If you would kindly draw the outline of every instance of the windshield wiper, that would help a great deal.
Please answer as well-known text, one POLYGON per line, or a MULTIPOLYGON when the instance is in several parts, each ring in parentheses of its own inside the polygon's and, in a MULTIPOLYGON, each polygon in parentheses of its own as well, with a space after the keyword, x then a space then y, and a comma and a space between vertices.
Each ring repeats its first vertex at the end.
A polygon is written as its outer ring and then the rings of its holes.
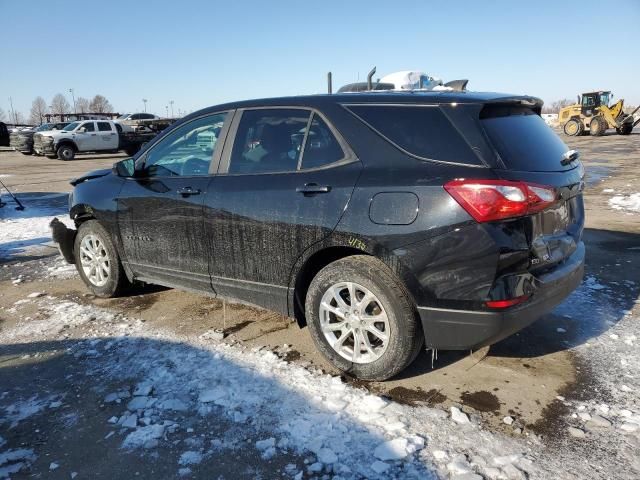
POLYGON ((564 154, 562 159, 560 163, 563 167, 564 166, 568 165, 579 158, 579 152, 575 150, 569 150, 564 154))

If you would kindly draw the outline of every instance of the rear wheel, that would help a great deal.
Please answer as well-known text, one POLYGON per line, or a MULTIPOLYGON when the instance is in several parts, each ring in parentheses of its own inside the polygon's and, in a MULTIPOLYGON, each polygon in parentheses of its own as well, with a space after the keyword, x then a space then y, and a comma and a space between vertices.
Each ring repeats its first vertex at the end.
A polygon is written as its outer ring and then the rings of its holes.
POLYGON ((57 149, 57 154, 58 158, 62 160, 67 161, 73 160, 75 156, 75 151, 73 147, 70 145, 66 144, 61 146, 57 149))
POLYGON ((620 127, 616 128, 617 133, 621 135, 630 135, 633 129, 633 124, 631 123, 625 123, 620 127))
POLYGON ((87 286, 97 297, 114 297, 123 291, 129 284, 121 264, 119 257, 108 232, 95 220, 89 220, 79 226, 74 245, 74 251, 77 269, 82 279, 87 286))
POLYGON ((320 352, 337 368, 365 380, 385 380, 399 373, 415 359, 424 341, 422 330, 412 301, 403 285, 386 265, 373 257, 359 255, 342 259, 330 264, 319 272, 310 285, 306 299, 306 319, 313 339, 320 352))
POLYGON ((576 119, 571 119, 563 126, 564 133, 569 136, 577 136, 581 135, 584 129, 582 122, 576 119))
POLYGON ((593 136, 603 136, 607 129, 607 123, 604 118, 600 116, 596 116, 591 120, 590 125, 590 134, 593 136))

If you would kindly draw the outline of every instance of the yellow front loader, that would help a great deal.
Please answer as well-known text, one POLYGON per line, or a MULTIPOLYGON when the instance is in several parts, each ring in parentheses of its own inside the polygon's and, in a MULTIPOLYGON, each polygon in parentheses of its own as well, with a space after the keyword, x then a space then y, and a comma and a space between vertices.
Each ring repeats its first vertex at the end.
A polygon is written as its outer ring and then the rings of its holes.
POLYGON ((559 113, 559 122, 565 134, 571 136, 579 136, 588 132, 594 136, 602 136, 609 128, 615 128, 619 135, 630 135, 635 125, 640 124, 640 119, 634 122, 634 114, 640 107, 636 108, 630 115, 623 112, 624 103, 622 99, 610 106, 609 101, 612 96, 610 91, 587 92, 578 97, 578 103, 561 109, 559 113))

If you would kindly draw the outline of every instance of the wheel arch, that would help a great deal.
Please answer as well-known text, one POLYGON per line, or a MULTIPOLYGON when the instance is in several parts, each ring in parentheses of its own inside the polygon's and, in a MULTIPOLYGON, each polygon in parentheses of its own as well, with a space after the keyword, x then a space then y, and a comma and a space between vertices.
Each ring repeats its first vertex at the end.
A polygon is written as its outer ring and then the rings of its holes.
POLYGON ((288 303, 289 314, 294 318, 300 327, 306 326, 305 307, 306 294, 311 283, 318 272, 331 263, 343 258, 355 255, 370 255, 369 253, 350 246, 342 245, 331 245, 316 250, 301 263, 300 267, 296 269, 290 283, 288 303))
POLYGON ((76 144, 73 140, 69 139, 63 139, 61 140, 55 144, 55 150, 56 150, 62 146, 66 145, 70 145, 74 150, 76 152, 78 152, 78 148, 76 144))
POLYGON ((72 206, 69 213, 70 217, 74 222, 77 228, 81 224, 89 220, 97 220, 92 207, 87 204, 81 203, 72 206))

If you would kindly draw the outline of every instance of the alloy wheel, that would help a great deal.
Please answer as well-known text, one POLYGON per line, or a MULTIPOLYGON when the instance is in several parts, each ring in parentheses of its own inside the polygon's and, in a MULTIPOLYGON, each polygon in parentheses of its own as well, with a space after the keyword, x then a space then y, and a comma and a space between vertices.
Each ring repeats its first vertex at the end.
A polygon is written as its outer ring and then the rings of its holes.
POLYGON ((370 290, 358 284, 351 282, 341 282, 333 285, 327 289, 321 300, 319 310, 321 330, 326 340, 336 353, 350 362, 364 364, 374 362, 382 356, 388 347, 390 335, 389 321, 382 303, 370 290))
POLYGON ((109 255, 104 244, 98 236, 94 234, 89 234, 84 237, 80 244, 80 258, 83 271, 88 280, 96 287, 101 287, 105 285, 109 279, 110 265, 110 260, 109 255))

